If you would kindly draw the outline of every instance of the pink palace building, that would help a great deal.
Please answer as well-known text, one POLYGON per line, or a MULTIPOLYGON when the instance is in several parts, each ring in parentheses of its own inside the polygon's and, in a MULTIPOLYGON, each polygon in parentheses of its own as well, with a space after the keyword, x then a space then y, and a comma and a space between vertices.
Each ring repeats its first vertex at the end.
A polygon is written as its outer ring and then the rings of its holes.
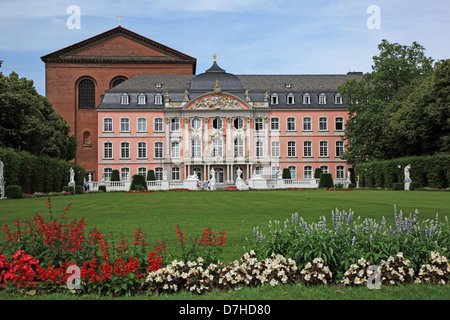
POLYGON ((340 75, 236 75, 228 73, 219 66, 214 55, 214 61, 211 67, 199 75, 139 74, 133 76, 106 92, 97 108, 98 130, 98 172, 103 183, 108 183, 113 170, 119 170, 121 182, 129 182, 134 174, 147 175, 148 170, 154 170, 156 182, 149 182, 149 188, 159 188, 158 182, 167 181, 173 186, 182 187, 184 181, 195 179, 202 181, 214 179, 217 188, 236 185, 239 176, 247 186, 253 178, 265 179, 267 188, 275 188, 283 169, 288 168, 291 174, 291 187, 314 186, 313 176, 316 168, 332 174, 335 183, 346 181, 348 166, 340 157, 345 150, 344 131, 348 116, 347 101, 337 93, 338 86, 353 78, 360 79, 363 73, 353 72, 340 75))

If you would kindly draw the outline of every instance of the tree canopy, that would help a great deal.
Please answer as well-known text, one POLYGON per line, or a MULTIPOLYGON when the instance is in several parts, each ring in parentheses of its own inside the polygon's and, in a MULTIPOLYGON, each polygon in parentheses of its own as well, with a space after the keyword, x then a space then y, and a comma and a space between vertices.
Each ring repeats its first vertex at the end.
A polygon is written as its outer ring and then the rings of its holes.
POLYGON ((382 160, 415 155, 428 155, 438 152, 449 152, 450 136, 449 110, 450 60, 439 61, 433 67, 433 59, 425 56, 423 47, 415 42, 410 47, 383 40, 378 47, 380 52, 378 56, 373 57, 372 72, 364 74, 360 81, 353 79, 340 86, 338 91, 349 100, 349 119, 346 125, 345 136, 347 147, 343 156, 350 164, 374 160, 382 160))
POLYGON ((70 135, 70 128, 67 123, 53 108, 49 101, 35 90, 33 81, 22 78, 16 73, 12 72, 9 76, 5 76, 0 72, 0 146, 6 148, 11 148, 16 150, 25 151, 35 155, 47 156, 68 161, 74 158, 76 154, 76 138, 70 135))

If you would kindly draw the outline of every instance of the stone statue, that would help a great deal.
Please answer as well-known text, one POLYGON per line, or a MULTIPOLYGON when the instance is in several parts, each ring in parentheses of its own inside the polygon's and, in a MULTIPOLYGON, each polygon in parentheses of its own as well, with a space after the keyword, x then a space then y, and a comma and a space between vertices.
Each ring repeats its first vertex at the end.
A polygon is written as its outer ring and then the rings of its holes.
POLYGON ((215 179, 215 171, 213 167, 210 172, 211 178, 211 179, 215 179))
POLYGON ((0 180, 3 181, 4 179, 4 164, 1 159, 0 157, 0 180))
POLYGON ((75 181, 74 182, 75 173, 73 168, 72 167, 69 169, 70 175, 70 183, 74 183, 75 181))
POLYGON ((89 173, 88 177, 88 181, 92 182, 92 173, 89 173))
POLYGON ((163 170, 163 180, 166 181, 168 180, 168 175, 166 170, 163 170))
POLYGON ((348 169, 347 174, 347 182, 349 182, 350 184, 351 180, 351 173, 348 169))
POLYGON ((185 89, 184 96, 184 101, 189 101, 189 94, 188 90, 185 89))
POLYGON ((237 178, 237 179, 241 179, 242 170, 238 167, 237 172, 236 170, 237 178))
POLYGON ((269 100, 269 93, 266 91, 264 95, 264 102, 268 102, 269 100))
POLYGON ((404 169, 404 175, 405 181, 411 181, 410 176, 410 172, 411 166, 409 163, 404 169))

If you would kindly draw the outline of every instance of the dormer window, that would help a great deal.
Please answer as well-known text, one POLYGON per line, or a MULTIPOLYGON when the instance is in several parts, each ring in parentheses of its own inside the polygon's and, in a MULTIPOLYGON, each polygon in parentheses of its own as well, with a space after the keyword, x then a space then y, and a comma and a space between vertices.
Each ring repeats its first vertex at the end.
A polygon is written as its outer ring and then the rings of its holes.
POLYGON ((286 88, 290 88, 293 86, 289 83, 286 83, 285 86, 286 88))
POLYGON ((155 87, 158 88, 162 88, 162 84, 160 83, 156 83, 155 87))
POLYGON ((319 104, 326 104, 326 95, 323 93, 319 95, 318 100, 319 104))
POLYGON ((295 100, 294 97, 295 96, 291 93, 287 95, 286 99, 286 103, 289 104, 294 104, 295 100))
POLYGON ((162 105, 163 101, 163 99, 162 94, 156 94, 155 97, 155 105, 162 105))
POLYGON ((336 94, 334 98, 335 98, 335 104, 342 104, 343 102, 342 96, 338 93, 339 94, 336 94))
POLYGON ((128 105, 129 103, 129 95, 127 94, 123 94, 121 97, 121 104, 124 105, 128 105))
POLYGON ((141 105, 145 105, 146 103, 146 98, 145 94, 139 94, 138 99, 138 104, 141 105))
POLYGON ((306 93, 306 94, 303 95, 303 104, 310 104, 311 102, 310 95, 306 93))
POLYGON ((271 95, 271 104, 278 104, 279 102, 279 98, 277 94, 275 93, 271 95))

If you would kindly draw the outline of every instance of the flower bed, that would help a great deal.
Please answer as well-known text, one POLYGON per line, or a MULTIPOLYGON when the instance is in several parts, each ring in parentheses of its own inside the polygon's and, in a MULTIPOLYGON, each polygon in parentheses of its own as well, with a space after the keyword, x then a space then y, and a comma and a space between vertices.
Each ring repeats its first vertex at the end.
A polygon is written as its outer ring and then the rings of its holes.
POLYGON ((124 295, 141 294, 172 294, 184 291, 201 294, 216 290, 237 290, 247 287, 289 285, 298 283, 309 286, 338 284, 348 286, 370 285, 374 276, 378 277, 380 285, 390 285, 423 283, 448 285, 450 268, 447 258, 441 252, 448 253, 448 232, 436 219, 420 225, 416 214, 406 217, 396 212, 393 225, 389 227, 384 218, 379 224, 370 219, 359 221, 349 213, 333 211, 330 228, 324 216, 315 224, 307 224, 299 215, 294 215, 282 225, 277 221, 270 223, 269 236, 264 236, 257 227, 254 231, 254 248, 237 260, 227 265, 221 262, 221 252, 226 243, 226 232, 217 232, 205 227, 198 236, 186 235, 179 225, 175 227, 178 244, 170 259, 164 242, 149 246, 141 229, 136 229, 133 239, 115 239, 113 234, 108 238, 98 230, 85 231, 86 223, 85 219, 68 219, 71 206, 66 207, 63 216, 54 219, 52 204, 49 198, 49 221, 38 212, 27 224, 17 220, 12 227, 3 226, 6 244, 0 249, 0 289, 13 294, 32 292, 39 294, 69 291, 78 294, 124 295), (394 241, 398 244, 388 251, 379 250, 376 240, 384 239, 385 249, 394 241), (397 246, 411 243, 413 248, 397 246))

